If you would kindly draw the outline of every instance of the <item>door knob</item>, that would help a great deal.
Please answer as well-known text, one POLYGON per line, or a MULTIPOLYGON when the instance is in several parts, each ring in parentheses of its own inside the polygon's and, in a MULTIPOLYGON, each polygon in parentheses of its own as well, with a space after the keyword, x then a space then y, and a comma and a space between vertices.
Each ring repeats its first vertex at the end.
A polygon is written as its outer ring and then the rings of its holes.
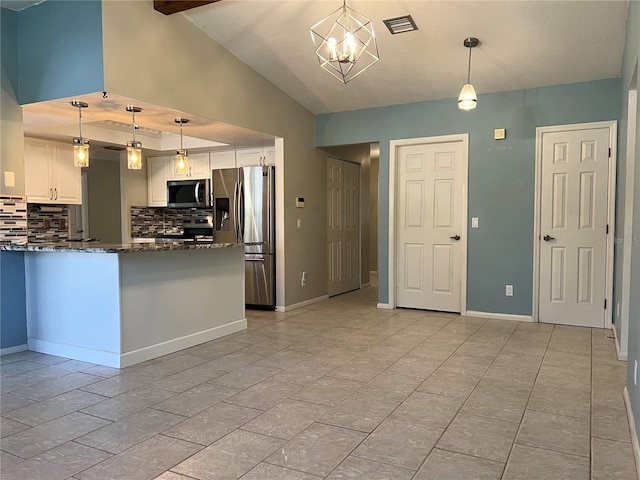
POLYGON ((461 239, 460 235, 456 234, 455 236, 452 236, 449 238, 457 241, 461 239))
POLYGON ((548 235, 546 235, 542 238, 546 241, 555 240, 555 238, 548 235))

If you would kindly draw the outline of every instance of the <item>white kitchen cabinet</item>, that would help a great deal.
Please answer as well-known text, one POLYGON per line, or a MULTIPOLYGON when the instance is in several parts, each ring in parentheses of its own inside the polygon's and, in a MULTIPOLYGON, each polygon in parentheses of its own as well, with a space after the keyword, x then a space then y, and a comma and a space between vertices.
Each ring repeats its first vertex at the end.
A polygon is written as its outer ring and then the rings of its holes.
POLYGON ((152 157, 147 159, 148 191, 148 206, 167 206, 167 182, 169 178, 169 170, 173 168, 173 157, 152 157))
POLYGON ((236 151, 237 164, 239 167, 269 165, 275 165, 275 146, 269 146, 267 147, 263 147, 247 149, 241 149, 236 151))
POLYGON ((211 170, 215 169, 236 168, 236 150, 228 150, 226 151, 220 151, 210 152, 211 170))
POLYGON ((269 165, 274 166, 275 164, 275 146, 271 146, 267 147, 263 147, 263 165, 269 165))
POLYGON ((237 166, 240 167, 257 166, 262 165, 263 152, 263 148, 252 148, 250 149, 240 149, 236 151, 237 166))
POLYGON ((70 204, 82 204, 81 168, 73 166, 73 146, 65 144, 36 139, 25 139, 25 182, 27 201, 31 203, 70 204))
POLYGON ((195 154, 189 154, 188 158, 189 160, 189 168, 187 173, 179 173, 175 157, 172 157, 172 170, 169 176, 168 180, 199 179, 203 179, 210 178, 211 174, 210 165, 209 153, 199 153, 195 154))

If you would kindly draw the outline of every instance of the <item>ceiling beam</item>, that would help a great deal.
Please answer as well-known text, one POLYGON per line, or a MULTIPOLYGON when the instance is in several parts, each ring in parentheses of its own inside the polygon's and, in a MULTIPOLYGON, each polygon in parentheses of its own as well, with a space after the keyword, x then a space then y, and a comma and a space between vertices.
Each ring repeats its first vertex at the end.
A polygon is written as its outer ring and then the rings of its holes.
POLYGON ((191 9, 197 7, 217 2, 221 0, 154 0, 154 9, 159 12, 165 15, 169 15, 191 9))

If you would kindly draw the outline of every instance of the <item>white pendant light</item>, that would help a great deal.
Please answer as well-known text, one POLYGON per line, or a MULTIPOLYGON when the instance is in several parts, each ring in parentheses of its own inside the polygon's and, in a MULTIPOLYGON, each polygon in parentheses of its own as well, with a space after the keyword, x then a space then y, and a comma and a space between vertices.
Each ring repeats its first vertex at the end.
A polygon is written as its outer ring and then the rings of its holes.
POLYGON ((132 113, 132 126, 133 140, 127 142, 127 169, 138 170, 142 168, 142 143, 135 140, 135 132, 138 127, 135 123, 135 113, 141 112, 142 108, 129 105, 126 107, 126 111, 132 113))
POLYGON ((173 122, 180 124, 180 149, 176 151, 175 174, 179 175, 184 174, 184 175, 188 174, 189 168, 189 164, 188 153, 186 149, 183 149, 183 133, 182 129, 184 124, 188 123, 190 121, 187 119, 178 117, 173 122))
POLYGON ((467 83, 463 86, 458 99, 458 105, 461 110, 471 110, 476 108, 477 104, 477 96, 474 88, 470 81, 471 55, 471 49, 479 45, 479 39, 470 36, 469 38, 465 39, 463 43, 465 47, 469 48, 468 74, 467 83))
POLYGON ((346 6, 346 0, 343 0, 343 6, 339 8, 318 22, 310 28, 310 32, 320 66, 336 78, 345 84, 362 73, 380 59, 372 21, 363 15, 346 6))
POLYGON ((79 136, 73 138, 74 156, 74 166, 79 167, 89 167, 89 140, 82 137, 82 108, 88 108, 88 104, 75 99, 74 101, 70 102, 72 106, 78 108, 79 116, 79 136))

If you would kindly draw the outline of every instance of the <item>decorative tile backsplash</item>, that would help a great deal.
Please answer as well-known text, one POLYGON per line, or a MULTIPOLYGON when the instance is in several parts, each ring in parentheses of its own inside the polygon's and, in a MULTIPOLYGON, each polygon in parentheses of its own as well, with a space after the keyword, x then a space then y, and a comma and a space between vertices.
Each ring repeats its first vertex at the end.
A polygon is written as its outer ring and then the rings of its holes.
POLYGON ((131 236, 134 238, 154 238, 159 234, 183 234, 183 220, 186 216, 191 217, 205 218, 213 213, 210 208, 206 209, 178 208, 155 207, 139 206, 131 206, 131 236))
POLYGON ((0 195, 0 244, 22 244, 27 242, 27 205, 25 196, 5 195, 0 195))
POLYGON ((28 204, 28 210, 27 214, 28 220, 28 242, 50 242, 67 241, 69 235, 68 231, 69 223, 69 214, 67 205, 60 205, 28 204))

